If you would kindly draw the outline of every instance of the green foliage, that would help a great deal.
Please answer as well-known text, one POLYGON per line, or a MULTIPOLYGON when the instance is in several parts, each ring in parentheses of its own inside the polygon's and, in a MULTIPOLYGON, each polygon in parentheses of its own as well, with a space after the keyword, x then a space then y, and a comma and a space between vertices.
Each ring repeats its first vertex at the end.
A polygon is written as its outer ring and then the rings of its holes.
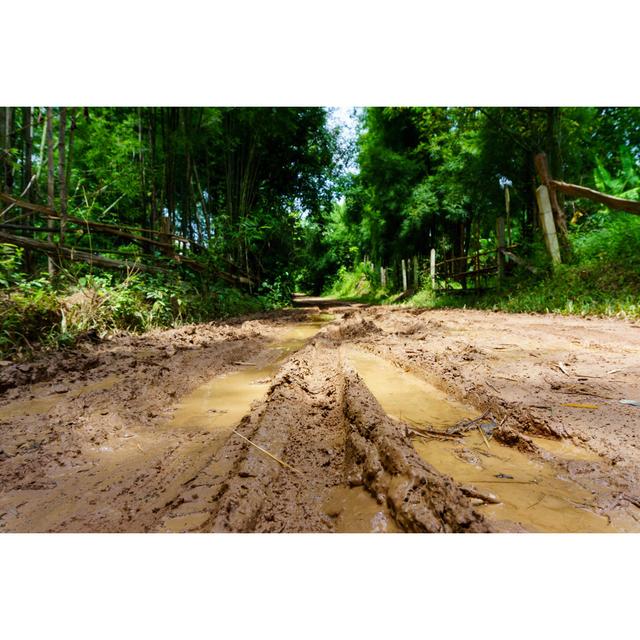
POLYGON ((12 244, 0 243, 0 288, 5 288, 18 283, 24 279, 24 275, 21 270, 23 254, 24 250, 12 244))
POLYGON ((359 300, 364 302, 375 303, 383 300, 388 296, 388 292, 380 286, 379 281, 370 264, 359 263, 352 269, 342 266, 339 270, 332 284, 323 294, 329 297, 352 300, 359 300))
POLYGON ((431 308, 456 307, 464 306, 511 312, 547 313, 611 316, 633 318, 640 318, 640 219, 623 213, 616 214, 609 212, 608 226, 575 233, 573 241, 574 251, 573 262, 560 265, 553 270, 541 268, 536 276, 524 271, 517 271, 505 282, 501 291, 492 291, 482 295, 455 296, 442 293, 435 295, 429 291, 420 291, 409 301, 410 305, 431 308))
POLYGON ((639 161, 634 158, 630 150, 624 146, 619 149, 620 171, 615 177, 606 169, 603 160, 599 158, 597 160, 597 165, 594 171, 594 181, 597 189, 608 194, 632 200, 636 199, 640 201, 640 170, 639 161))
POLYGON ((318 221, 306 219, 302 220, 300 225, 301 231, 297 244, 297 269, 295 279, 295 284, 298 289, 318 294, 327 287, 328 283, 335 277, 338 269, 354 264, 358 254, 358 240, 353 233, 353 228, 347 223, 346 216, 347 209, 344 202, 336 202, 329 212, 324 212, 318 221))
POLYGON ((286 272, 275 278, 273 282, 263 281, 260 286, 259 291, 259 298, 265 308, 276 308, 285 306, 291 303, 293 291, 293 283, 289 273, 286 272))
MULTIPOLYGON (((40 289, 36 274, 46 268, 47 256, 4 245, 0 246, 0 287, 6 288, 7 314, 3 319, 4 341, 0 347, 6 354, 30 350, 32 344, 66 343, 87 332, 102 334, 119 329, 138 331, 271 308, 290 303, 296 275, 303 266, 300 256, 310 227, 321 229, 329 213, 337 179, 334 160, 337 153, 337 132, 327 127, 327 110, 319 107, 279 108, 70 107, 66 109, 66 167, 59 171, 62 108, 50 109, 53 118, 54 208, 61 207, 61 175, 67 176, 68 214, 75 218, 138 228, 136 234, 150 237, 139 228, 159 230, 168 219, 172 231, 191 241, 177 248, 182 257, 201 263, 202 269, 193 273, 148 242, 133 242, 125 235, 106 235, 97 228, 72 223, 66 227, 65 242, 79 250, 95 252, 112 259, 147 262, 172 270, 171 275, 150 276, 146 273, 109 274, 77 262, 63 261, 45 289, 40 289), (18 335, 21 313, 28 328, 32 318, 41 317, 41 334, 18 335), (240 290, 227 285, 230 276, 249 276, 254 285, 240 290)), ((10 153, 13 194, 18 197, 27 159, 40 179, 28 195, 40 204, 47 191, 47 145, 42 143, 48 110, 39 107, 26 127, 30 109, 13 109, 14 137, 21 144, 10 153)), ((41 230, 24 230, 37 241, 51 239, 38 215, 32 217, 41 230)))
POLYGON ((0 357, 6 357, 31 352, 34 346, 40 343, 49 344, 57 342, 55 336, 62 338, 63 334, 61 327, 62 316, 60 300, 46 279, 38 279, 20 286, 10 293, 6 291, 0 291, 0 357))
POLYGON ((68 274, 54 285, 46 278, 24 281, 0 294, 0 357, 21 357, 31 355, 35 349, 70 345, 84 336, 91 335, 99 338, 118 330, 140 332, 159 327, 166 327, 258 311, 281 304, 281 298, 256 298, 227 285, 204 286, 193 274, 151 275, 144 273, 131 273, 124 277, 108 272, 81 275, 75 280, 68 274))

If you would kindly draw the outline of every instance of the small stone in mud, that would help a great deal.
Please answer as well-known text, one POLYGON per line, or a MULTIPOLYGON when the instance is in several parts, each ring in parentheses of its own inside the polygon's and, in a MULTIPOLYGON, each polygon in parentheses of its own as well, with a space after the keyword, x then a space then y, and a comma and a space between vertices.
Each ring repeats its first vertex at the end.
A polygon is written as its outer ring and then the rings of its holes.
POLYGON ((511 475, 502 473, 499 473, 494 476, 495 477, 501 479, 513 479, 515 478, 511 475))
POLYGON ((174 356, 176 352, 176 348, 172 345, 168 345, 165 349, 166 354, 170 357, 174 356))
POLYGON ((371 521, 371 531, 381 533, 386 532, 388 528, 388 524, 387 519, 383 512, 377 512, 373 517, 371 521))
POLYGON ((330 505, 325 508, 325 513, 330 517, 334 518, 339 516, 342 511, 341 507, 337 505, 330 505))
POLYGON ((63 394, 69 392, 69 387, 61 384, 58 384, 53 387, 51 391, 56 394, 63 394))

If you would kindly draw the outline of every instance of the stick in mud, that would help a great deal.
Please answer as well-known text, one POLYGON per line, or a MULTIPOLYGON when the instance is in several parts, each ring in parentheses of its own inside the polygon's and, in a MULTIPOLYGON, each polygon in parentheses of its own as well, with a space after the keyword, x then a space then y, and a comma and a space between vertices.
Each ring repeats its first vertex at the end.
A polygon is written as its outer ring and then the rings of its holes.
POLYGON ((300 471, 275 456, 263 448, 253 442, 238 432, 234 428, 233 433, 234 433, 265 454, 280 464, 290 469, 296 473, 300 473, 300 471))
POLYGON ((463 431, 471 430, 475 424, 479 422, 485 418, 490 414, 490 410, 486 410, 482 415, 472 420, 464 419, 448 429, 447 428, 447 433, 451 435, 455 435, 463 431))
POLYGON ((480 426, 481 425, 477 425, 478 430, 480 433, 487 447, 487 449, 490 449, 490 446, 488 441, 484 433, 484 432, 480 426))
POLYGON ((430 439, 453 440, 460 441, 459 439, 463 437, 462 434, 450 434, 446 433, 421 427, 419 428, 409 428, 409 430, 414 436, 430 439))

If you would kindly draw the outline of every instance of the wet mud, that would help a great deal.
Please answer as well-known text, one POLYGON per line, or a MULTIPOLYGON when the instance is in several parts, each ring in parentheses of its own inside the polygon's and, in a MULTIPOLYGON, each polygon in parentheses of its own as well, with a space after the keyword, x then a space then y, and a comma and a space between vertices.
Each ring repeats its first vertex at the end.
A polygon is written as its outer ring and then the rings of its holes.
POLYGON ((634 381, 640 371, 640 330, 628 322, 457 311, 424 312, 410 309, 349 306, 306 298, 297 309, 133 336, 122 335, 22 364, 2 363, 0 375, 0 531, 323 532, 640 532, 640 409, 618 401, 638 396, 634 381))

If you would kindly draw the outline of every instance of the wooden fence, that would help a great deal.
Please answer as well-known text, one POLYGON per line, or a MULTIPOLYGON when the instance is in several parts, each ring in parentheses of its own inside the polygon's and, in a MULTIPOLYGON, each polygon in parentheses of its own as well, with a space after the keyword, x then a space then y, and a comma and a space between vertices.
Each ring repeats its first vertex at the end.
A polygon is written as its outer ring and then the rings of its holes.
POLYGON ((478 290, 490 288, 493 283, 497 284, 511 264, 517 264, 535 273, 534 268, 513 252, 519 245, 512 245, 507 247, 498 247, 493 250, 478 251, 464 256, 448 258, 438 262, 435 249, 431 250, 429 258, 418 256, 401 260, 391 268, 382 266, 375 268, 375 272, 379 279, 379 283, 383 286, 408 292, 416 291, 429 281, 433 290, 478 290))
MULTIPOLYGON (((195 271, 201 272, 206 269, 203 263, 186 255, 187 251, 196 254, 203 253, 205 248, 191 240, 171 232, 168 218, 163 218, 161 230, 142 228, 129 225, 108 223, 61 215, 51 208, 17 199, 0 191, 0 201, 8 204, 4 217, 0 221, 0 242, 8 243, 34 251, 38 251, 58 260, 82 261, 99 267, 113 269, 133 269, 152 272, 168 272, 172 262, 182 264, 195 271), (99 244, 103 236, 113 237, 141 247, 137 254, 115 248, 93 247, 99 244), (14 208, 22 210, 21 214, 7 218, 6 213, 14 208), (130 259, 115 259, 114 255, 126 256, 130 259), (38 234, 46 235, 47 239, 33 237, 38 234), (26 217, 28 224, 22 224, 26 217), (135 258, 145 258, 143 262, 135 258)), ((233 284, 254 284, 246 274, 216 270, 211 274, 233 284)))

